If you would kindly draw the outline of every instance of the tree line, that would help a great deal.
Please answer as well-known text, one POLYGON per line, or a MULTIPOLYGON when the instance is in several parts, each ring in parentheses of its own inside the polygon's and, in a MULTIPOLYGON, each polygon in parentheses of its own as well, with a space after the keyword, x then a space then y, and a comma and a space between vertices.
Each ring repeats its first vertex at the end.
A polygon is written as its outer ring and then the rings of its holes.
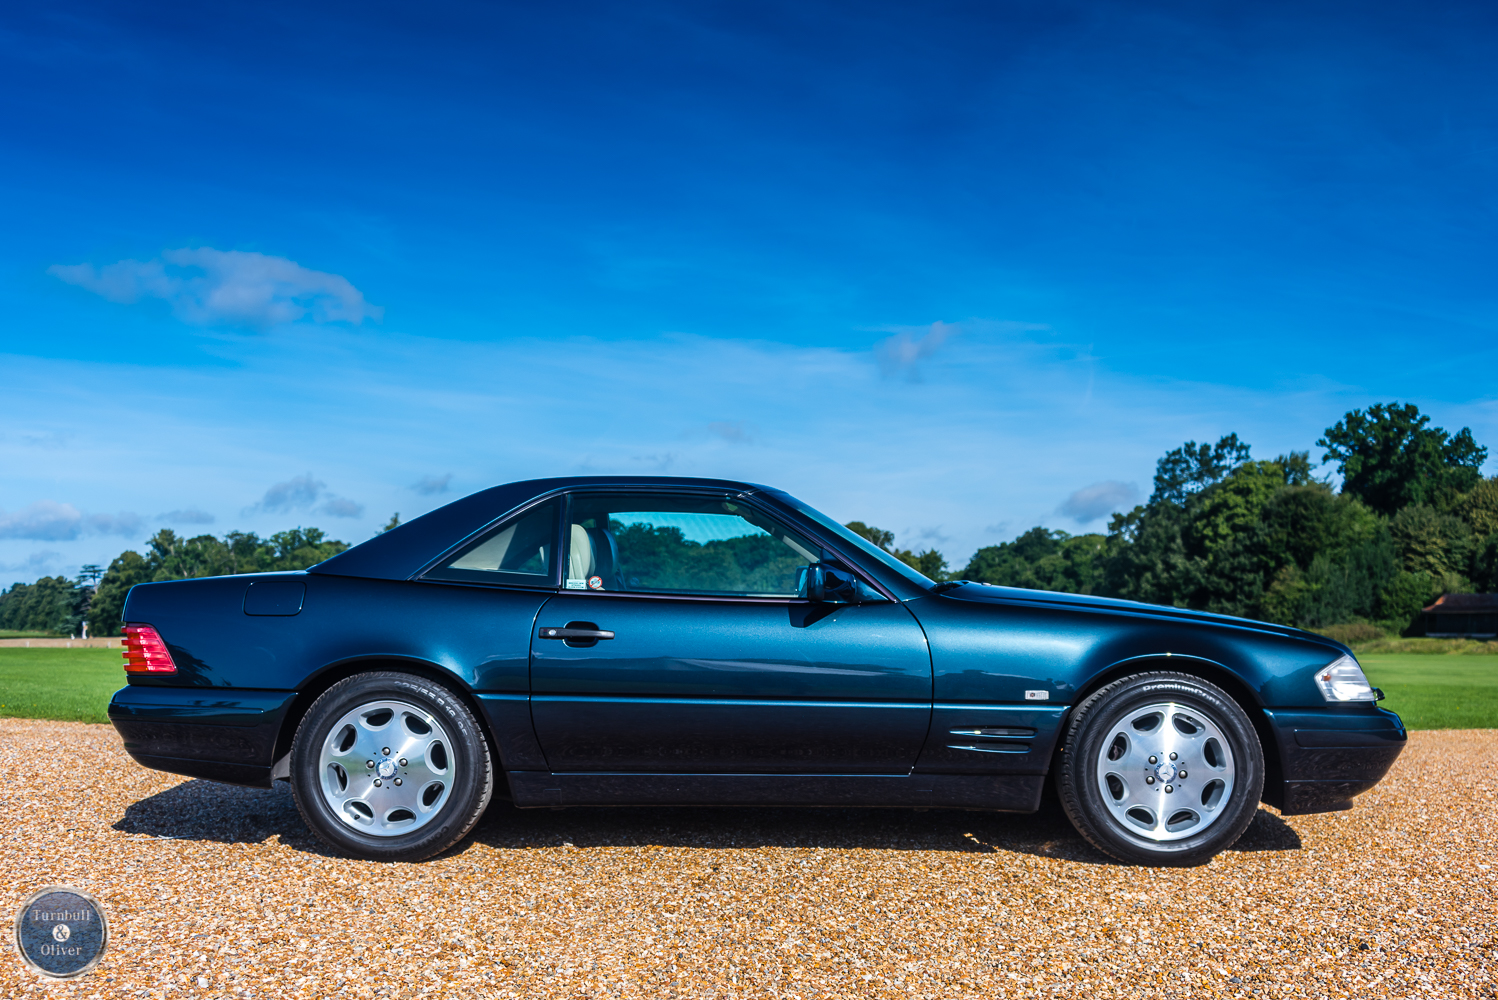
POLYGON ((1479 470, 1488 455, 1466 427, 1453 435, 1435 426, 1413 405, 1389 403, 1349 412, 1315 443, 1342 478, 1340 490, 1315 477, 1308 450, 1254 461, 1249 446, 1232 433, 1212 444, 1190 441, 1164 455, 1157 463, 1153 493, 1146 503, 1112 517, 1107 532, 1076 535, 1036 526, 1010 542, 979 549, 961 571, 950 572, 940 552, 893 549, 893 535, 857 522, 847 525, 935 579, 959 579, 1009 586, 1118 597, 1242 616, 1314 629, 1362 621, 1387 630, 1409 630, 1421 609, 1442 593, 1498 590, 1498 477, 1484 479, 1479 470))
POLYGON ((232 532, 220 537, 207 534, 185 539, 164 528, 148 541, 145 553, 127 550, 113 560, 95 587, 90 585, 90 566, 74 580, 63 576, 43 577, 31 585, 18 583, 0 593, 0 631, 34 631, 78 635, 86 622, 92 636, 118 635, 125 598, 131 586, 144 582, 247 573, 305 569, 348 548, 347 543, 327 538, 321 529, 300 527, 261 538, 251 532, 232 532))

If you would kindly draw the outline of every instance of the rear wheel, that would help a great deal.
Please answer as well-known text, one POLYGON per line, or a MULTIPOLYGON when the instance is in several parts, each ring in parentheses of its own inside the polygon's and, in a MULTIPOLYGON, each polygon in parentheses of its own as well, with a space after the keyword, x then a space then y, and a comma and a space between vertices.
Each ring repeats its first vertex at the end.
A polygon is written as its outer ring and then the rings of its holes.
POLYGON ((468 707, 445 687, 424 678, 396 672, 378 671, 353 676, 337 683, 317 699, 299 725, 293 743, 291 769, 294 796, 304 820, 320 839, 347 853, 372 860, 415 861, 435 855, 461 840, 477 823, 492 796, 492 766, 487 742, 468 707))
POLYGON ((1264 780, 1264 756, 1255 731, 1243 709, 1221 689, 1199 678, 1170 671, 1129 676, 1105 686, 1079 705, 1068 723, 1057 773, 1057 787, 1063 808, 1080 833, 1094 846, 1121 860, 1148 865, 1191 865, 1203 863, 1238 840, 1255 816, 1264 780))

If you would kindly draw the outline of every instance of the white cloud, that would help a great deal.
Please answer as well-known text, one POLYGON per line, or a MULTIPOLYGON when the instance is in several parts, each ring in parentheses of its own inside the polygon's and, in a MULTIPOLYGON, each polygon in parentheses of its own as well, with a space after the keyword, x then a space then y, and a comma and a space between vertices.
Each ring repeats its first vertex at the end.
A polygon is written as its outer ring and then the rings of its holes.
POLYGON ((346 498, 336 497, 331 497, 319 507, 317 511, 341 518, 361 518, 364 513, 364 506, 346 498))
POLYGON ((365 507, 354 501, 328 493, 324 482, 315 478, 310 473, 273 484, 265 493, 260 501, 244 509, 242 513, 248 515, 266 513, 270 514, 313 511, 341 518, 358 518, 363 516, 365 507))
POLYGON ((911 381, 920 381, 920 363, 933 355, 954 335, 961 329, 958 325, 935 321, 922 333, 918 334, 912 330, 901 330, 875 345, 875 356, 885 377, 903 376, 911 381))
POLYGON ((733 444, 746 444, 753 443, 755 439, 755 429, 741 419, 731 421, 715 421, 708 424, 708 431, 719 438, 733 444))
POLYGON ((429 475, 424 477, 411 486, 412 490, 422 495, 435 495, 447 492, 450 483, 453 477, 451 473, 440 476, 429 475))
POLYGON ((157 516, 157 520, 169 523, 195 525, 205 525, 214 523, 216 519, 213 514, 194 508, 189 508, 170 511, 157 516))
POLYGON ((11 564, 0 564, 0 571, 8 573, 18 573, 23 575, 30 581, 42 576, 49 575, 49 571, 56 565, 61 556, 57 551, 44 550, 31 553, 20 562, 11 564))
POLYGON ((142 526, 142 519, 136 514, 124 511, 116 515, 101 514, 87 515, 71 504, 42 499, 10 514, 0 510, 0 538, 52 541, 63 541, 75 539, 84 534, 114 534, 128 537, 137 534, 142 526))
POLYGON ((260 501, 245 510, 246 514, 258 512, 279 513, 309 509, 318 501, 327 485, 308 474, 277 483, 268 488, 260 501))
POLYGON ((650 454, 633 456, 630 461, 644 465, 651 473, 665 475, 678 463, 680 456, 674 452, 663 452, 650 454))
POLYGON ((1133 506, 1139 499, 1139 490, 1135 484, 1109 480, 1096 483, 1075 491, 1058 508, 1058 513, 1071 518, 1081 526, 1095 521, 1121 508, 1133 506))
POLYGON ((169 250, 151 261, 123 260, 102 267, 86 264, 52 266, 47 271, 64 282, 82 287, 116 303, 132 303, 149 298, 168 301, 177 317, 193 325, 242 327, 264 329, 306 319, 316 323, 338 322, 358 325, 367 318, 379 320, 384 310, 366 302, 361 292, 340 275, 308 269, 286 258, 245 251, 222 251, 206 247, 169 250))

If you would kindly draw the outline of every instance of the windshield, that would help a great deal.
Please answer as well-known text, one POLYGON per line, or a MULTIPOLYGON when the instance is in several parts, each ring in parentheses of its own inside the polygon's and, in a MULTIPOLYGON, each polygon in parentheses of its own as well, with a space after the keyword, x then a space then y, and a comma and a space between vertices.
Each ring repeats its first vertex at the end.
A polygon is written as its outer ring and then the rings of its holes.
POLYGON ((923 589, 929 589, 936 586, 936 582, 865 539, 861 536, 812 507, 779 490, 764 490, 810 519, 859 551, 923 589))

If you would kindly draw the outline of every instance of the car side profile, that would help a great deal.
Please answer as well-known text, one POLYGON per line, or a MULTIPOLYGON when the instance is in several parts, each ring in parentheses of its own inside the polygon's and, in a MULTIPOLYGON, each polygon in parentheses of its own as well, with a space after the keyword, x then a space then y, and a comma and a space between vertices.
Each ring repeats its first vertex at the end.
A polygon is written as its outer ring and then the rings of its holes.
POLYGON ((331 846, 362 858, 417 861, 451 847, 469 833, 497 793, 520 808, 655 804, 937 807, 1032 813, 1050 780, 1080 834, 1114 858, 1147 865, 1198 865, 1238 840, 1263 800, 1289 815, 1337 810, 1383 778, 1407 736, 1344 645, 1297 629, 1182 609, 1089 596, 930 580, 788 493, 744 482, 663 477, 574 477, 514 483, 481 491, 385 532, 306 571, 138 584, 125 603, 127 685, 113 697, 108 713, 134 760, 162 771, 257 787, 288 779, 307 825, 331 846))

